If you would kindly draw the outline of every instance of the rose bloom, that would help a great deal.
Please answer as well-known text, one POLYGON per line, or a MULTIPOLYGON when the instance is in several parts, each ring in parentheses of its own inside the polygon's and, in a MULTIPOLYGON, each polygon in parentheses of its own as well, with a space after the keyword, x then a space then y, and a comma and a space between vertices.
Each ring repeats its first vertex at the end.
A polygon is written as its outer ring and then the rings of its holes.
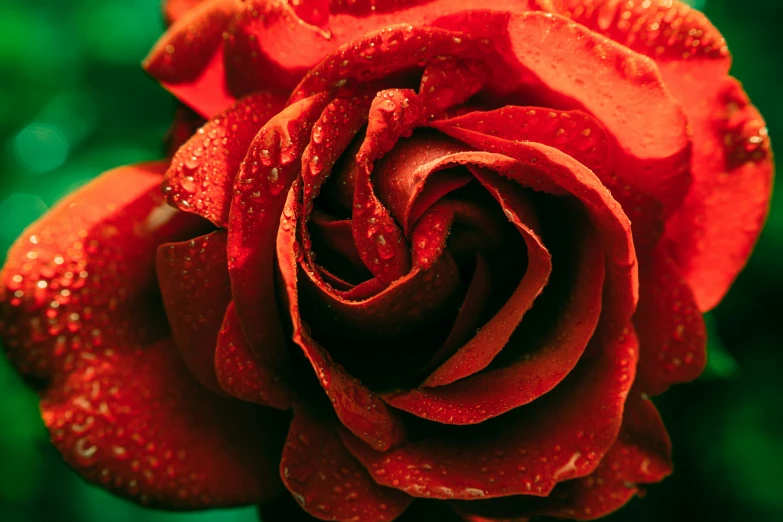
POLYGON ((171 25, 145 62, 146 70, 195 112, 177 120, 171 139, 180 147, 169 160, 114 169, 73 194, 27 230, 11 250, 2 274, 0 330, 10 359, 40 393, 43 418, 62 456, 86 479, 141 504, 179 510, 258 503, 265 521, 526 520, 540 514, 584 521, 610 513, 671 472, 670 440, 650 397, 698 376, 706 363, 703 312, 717 305, 749 255, 767 213, 773 161, 764 123, 729 70, 731 60, 724 39, 702 14, 675 0, 550 0, 300 0, 172 0, 164 7, 171 25))

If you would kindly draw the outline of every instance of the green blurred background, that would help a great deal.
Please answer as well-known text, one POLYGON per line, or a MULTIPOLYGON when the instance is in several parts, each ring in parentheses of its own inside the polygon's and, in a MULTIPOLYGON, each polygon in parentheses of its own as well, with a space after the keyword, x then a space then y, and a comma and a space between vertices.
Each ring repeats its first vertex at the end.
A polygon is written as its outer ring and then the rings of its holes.
MULTIPOLYGON (((161 156, 161 141, 173 114, 173 100, 142 72, 138 64, 162 30, 158 0, 5 0, 0 3, 0 253, 5 251, 18 234, 58 199, 109 167, 161 156)), ((751 261, 723 303, 708 318, 711 330, 709 369, 698 382, 676 387, 657 400, 674 442, 675 474, 662 484, 653 486, 643 500, 634 500, 628 508, 608 518, 612 522, 643 522, 680 520, 783 522, 783 271, 783 190, 774 196, 770 220, 751 261)), ((39 418, 36 398, 0 357, 0 522, 101 521, 142 521, 240 522, 257 520, 254 508, 182 515, 143 510, 83 483, 48 445, 46 433, 39 418)), ((704 10, 727 38, 735 59, 734 71, 767 121, 773 141, 783 134, 783 44, 779 43, 783 20, 783 0, 694 0, 690 3, 704 10)))

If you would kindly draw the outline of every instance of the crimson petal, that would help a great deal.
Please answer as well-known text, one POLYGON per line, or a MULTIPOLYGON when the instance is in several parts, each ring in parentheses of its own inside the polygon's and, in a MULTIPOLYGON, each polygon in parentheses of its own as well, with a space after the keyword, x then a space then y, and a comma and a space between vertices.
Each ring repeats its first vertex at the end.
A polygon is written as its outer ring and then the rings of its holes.
MULTIPOLYGON (((675 95, 681 98, 687 109, 694 135, 694 185, 679 212, 669 221, 664 239, 685 278, 691 287, 700 311, 710 310, 722 299, 736 276, 744 266, 755 244, 768 214, 774 173, 772 150, 764 121, 737 81, 731 77, 713 82, 719 87, 709 97, 699 88, 683 82, 682 87, 670 79, 675 95), (696 92, 703 93, 696 99, 690 99, 696 92)), ((709 81, 699 77, 700 83, 709 81)))
POLYGON ((462 500, 472 500, 521 494, 547 496, 558 482, 587 475, 597 467, 619 433, 624 403, 633 380, 638 353, 636 337, 630 326, 617 338, 603 345, 595 336, 579 366, 553 391, 526 407, 518 408, 502 417, 469 427, 444 427, 439 436, 422 438, 386 452, 377 452, 347 432, 340 432, 346 446, 365 466, 379 484, 397 488, 415 497, 462 500))
POLYGON ((638 485, 658 482, 671 473, 671 443, 662 421, 654 405, 637 393, 632 393, 628 398, 620 435, 594 472, 586 477, 558 484, 547 498, 511 497, 488 503, 460 503, 457 509, 463 513, 480 513, 486 517, 467 515, 468 520, 478 520, 499 522, 543 515, 573 520, 593 520, 604 516, 620 508, 636 494, 644 493, 638 485))
POLYGON ((709 310, 719 302, 746 261, 757 239, 767 214, 774 170, 769 140, 763 119, 751 104, 738 82, 728 76, 731 58, 724 38, 703 14, 683 2, 638 2, 632 6, 607 0, 561 0, 558 8, 561 13, 654 59, 668 88, 683 106, 693 133, 693 184, 680 210, 669 220, 665 237, 669 249, 693 291, 700 310, 709 310))
MULTIPOLYGON (((509 220, 519 231, 523 238, 527 247, 527 270, 514 293, 495 315, 461 348, 425 380, 423 387, 443 386, 483 370, 504 347, 528 310, 547 284, 552 268, 551 257, 538 235, 531 227, 535 222, 535 214, 526 201, 515 191, 512 183, 497 177, 486 176, 477 170, 473 173, 498 202, 509 220)), ((486 398, 488 394, 477 394, 486 398)), ((519 374, 529 374, 526 370, 519 374)))
POLYGON ((163 244, 158 248, 157 265, 158 280, 168 320, 175 343, 187 367, 200 382, 212 390, 220 390, 215 371, 215 351, 218 334, 226 309, 232 298, 226 258, 226 231, 220 230, 185 242, 163 244))
POLYGON ((155 45, 143 63, 145 70, 182 101, 203 116, 209 118, 229 107, 235 100, 234 96, 228 92, 224 71, 223 55, 223 35, 233 17, 242 7, 242 0, 208 0, 188 11, 174 23, 155 45))
POLYGON ((316 418, 299 408, 296 412, 290 427, 280 465, 281 476, 285 485, 303 509, 316 518, 321 520, 344 521, 383 522, 395 520, 412 501, 411 497, 393 489, 383 487, 374 482, 367 472, 345 448, 337 434, 328 422, 316 418))
POLYGON ((251 349, 245 337, 233 302, 228 305, 218 337, 214 357, 215 374, 221 388, 232 396, 248 401, 281 409, 286 409, 293 403, 293 394, 288 388, 278 366, 275 353, 265 351, 257 355, 251 349))
MULTIPOLYGON (((308 141, 312 126, 327 101, 325 95, 318 95, 289 106, 266 123, 253 140, 242 163, 235 183, 229 218, 228 241, 229 269, 235 306, 251 350, 261 358, 274 361, 273 365, 282 374, 286 364, 285 341, 276 304, 274 247, 288 190, 301 169, 301 154, 308 141)), ((289 207, 284 212, 292 212, 289 207)))
POLYGON ((701 374, 706 364, 706 333, 703 319, 690 288, 680 274, 680 269, 660 245, 650 262, 640 268, 640 298, 638 308, 633 320, 639 336, 641 349, 637 386, 642 391, 653 395, 661 393, 672 384, 694 380, 701 374))
POLYGON ((297 192, 302 190, 294 184, 288 195, 285 210, 282 214, 276 246, 278 264, 281 276, 285 298, 293 324, 293 340, 301 349, 311 364, 322 387, 331 401, 336 413, 342 424, 362 440, 375 449, 384 450, 394 446, 403 438, 404 428, 400 420, 392 414, 383 402, 360 382, 348 374, 343 367, 333 361, 329 353, 314 341, 309 334, 309 328, 303 322, 300 314, 297 284, 297 273, 298 267, 295 251, 298 247, 295 235, 296 227, 294 209, 301 196, 297 192))
POLYGON ((204 221, 166 206, 159 190, 165 162, 120 168, 106 173, 56 206, 48 215, 32 226, 11 250, 1 277, 0 298, 3 319, 0 331, 12 361, 26 374, 43 378, 42 413, 54 441, 68 462, 91 482, 100 482, 116 493, 155 506, 186 509, 259 502, 277 490, 279 483, 273 472, 276 460, 276 436, 270 426, 281 425, 273 411, 218 398, 192 379, 170 338, 162 310, 156 304, 155 260, 157 245, 167 241, 179 241, 203 229, 204 221))
POLYGON ((582 108, 595 115, 607 129, 617 174, 632 186, 664 203, 667 209, 672 210, 682 201, 690 182, 689 164, 690 146, 683 109, 668 91, 654 62, 647 57, 636 53, 561 16, 538 12, 519 14, 485 11, 470 11, 445 16, 433 23, 437 26, 459 31, 464 30, 476 38, 485 38, 494 41, 503 59, 504 65, 495 64, 497 89, 504 93, 525 88, 540 95, 544 106, 582 108))
POLYGON ((540 343, 541 348, 505 366, 488 370, 448 385, 388 395, 383 398, 393 406, 426 419, 449 424, 474 424, 499 415, 535 400, 558 385, 563 386, 562 380, 576 365, 598 323, 601 306, 601 295, 604 279, 604 251, 596 234, 588 228, 582 235, 576 256, 579 265, 569 269, 578 275, 571 291, 569 303, 561 313, 557 326, 540 343))
POLYGON ((262 92, 242 98, 230 108, 205 124, 178 150, 172 159, 172 163, 165 175, 163 189, 171 205, 183 210, 197 214, 209 220, 219 227, 226 227, 228 223, 233 184, 242 161, 252 140, 260 128, 283 107, 284 100, 275 94, 262 92))
POLYGON ((477 163, 534 190, 555 195, 571 194, 580 200, 601 236, 607 256, 607 281, 603 306, 608 312, 603 315, 612 322, 603 321, 599 334, 611 337, 624 326, 638 302, 638 271, 634 246, 629 221, 623 210, 596 176, 575 160, 556 149, 541 144, 513 142, 455 127, 443 129, 446 133, 469 145, 485 150, 487 153, 470 153, 456 154, 470 162, 473 154, 477 163), (541 174, 533 177, 532 172, 541 174))

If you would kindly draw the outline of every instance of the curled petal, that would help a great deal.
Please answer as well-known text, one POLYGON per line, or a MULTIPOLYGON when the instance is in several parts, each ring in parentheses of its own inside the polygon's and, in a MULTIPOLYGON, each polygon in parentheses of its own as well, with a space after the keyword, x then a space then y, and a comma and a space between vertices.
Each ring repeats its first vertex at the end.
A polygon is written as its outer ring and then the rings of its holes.
MULTIPOLYGON (((596 233, 589 229, 577 235, 578 244, 574 257, 579 260, 575 266, 555 265, 555 269, 572 271, 576 276, 569 294, 568 305, 558 313, 559 320, 554 329, 541 339, 534 339, 534 346, 517 355, 515 360, 450 384, 429 388, 423 387, 415 390, 384 396, 385 400, 393 406, 426 419, 447 424, 475 424, 500 415, 537 399, 557 386, 563 386, 562 381, 578 362, 596 328, 601 308, 601 294, 604 281, 604 252, 596 233)), ((504 349, 519 352, 519 345, 531 340, 512 337, 504 349)), ((470 343, 456 353, 468 358, 471 352, 461 353, 472 347, 470 343)), ((474 350, 481 345, 476 342, 472 342, 474 350)))
POLYGON ((489 522, 502 522, 543 515, 572 520, 593 520, 604 516, 620 508, 636 494, 644 494, 641 485, 660 481, 671 473, 671 443, 662 421, 654 405, 637 393, 632 393, 628 398, 620 435, 594 472, 586 477, 558 484, 548 497, 540 498, 516 496, 490 502, 459 503, 457 510, 466 515, 469 520, 479 520, 489 522))
POLYGON ((214 352, 214 364, 216 376, 220 387, 229 394, 243 400, 286 410, 293 402, 293 394, 286 385, 284 377, 280 372, 275 352, 264 352, 257 354, 252 351, 244 335, 233 301, 228 306, 217 339, 217 346, 214 352))
POLYGON ((228 223, 233 184, 248 147, 260 128, 283 107, 283 99, 271 93, 261 92, 243 98, 231 107, 202 126, 175 154, 164 178, 163 190, 172 206, 204 217, 219 227, 226 227, 228 223))
POLYGON ((155 264, 157 245, 198 234, 206 222, 166 206, 159 190, 165 163, 126 167, 109 171, 66 199, 32 227, 12 249, 1 276, 0 299, 3 320, 0 333, 12 359, 23 373, 43 379, 41 410, 53 441, 69 463, 90 481, 100 483, 116 493, 154 506, 187 509, 258 502, 277 491, 279 484, 274 472, 280 442, 273 428, 283 422, 272 411, 217 397, 192 378, 169 336, 164 311, 148 296, 156 289, 155 264))
POLYGON ((321 385, 329 398, 340 421, 354 434, 370 446, 379 450, 384 450, 394 446, 404 437, 404 427, 402 423, 379 398, 332 359, 331 355, 310 336, 308 326, 302 322, 297 284, 297 272, 298 268, 295 251, 296 245, 295 231, 296 227, 293 209, 302 196, 296 193, 300 188, 296 185, 289 191, 286 207, 287 211, 283 212, 277 240, 277 258, 283 286, 284 295, 293 325, 293 340, 301 349, 312 366, 321 385))
POLYGON ((143 62, 145 70, 182 101, 203 116, 209 118, 229 107, 236 99, 228 90, 225 77, 223 55, 223 36, 233 16, 243 5, 241 0, 208 0, 188 11, 176 21, 155 45, 143 62))
POLYGON ((386 452, 377 452, 347 432, 340 433, 346 446, 364 465, 379 484, 397 488, 415 497, 462 500, 473 500, 521 494, 547 496, 558 482, 587 475, 595 469, 618 436, 625 400, 632 382, 638 353, 636 337, 630 328, 605 345, 594 336, 586 356, 568 378, 551 392, 533 403, 500 417, 474 426, 444 427, 433 436, 426 435, 386 452))
POLYGON ((642 391, 652 395, 662 393, 672 384, 694 380, 701 374, 706 364, 706 333, 703 319, 690 288, 680 274, 680 269, 660 245, 653 258, 640 269, 640 302, 633 320, 640 339, 641 354, 636 386, 642 391))
POLYGON ((388 284, 407 273, 411 265, 409 248, 402 231, 388 211, 377 198, 370 177, 376 160, 392 149, 401 136, 409 135, 422 117, 422 103, 414 91, 393 89, 379 92, 372 103, 365 139, 357 155, 358 172, 356 176, 352 215, 354 240, 364 264, 380 282, 388 284))
POLYGON ((690 184, 690 146, 683 109, 668 91, 655 64, 652 60, 563 17, 549 13, 533 12, 518 14, 484 11, 470 11, 446 16, 436 21, 435 25, 457 31, 465 30, 475 38, 485 38, 493 41, 504 65, 494 64, 496 88, 508 93, 524 88, 536 93, 547 106, 583 109, 593 114, 605 127, 610 138, 611 151, 618 176, 641 192, 652 196, 671 210, 681 202, 690 184))
POLYGON ((751 104, 739 83, 731 77, 713 82, 720 87, 710 94, 691 99, 701 88, 685 84, 674 88, 675 94, 682 99, 687 109, 694 135, 694 185, 680 209, 668 223, 664 239, 673 257, 691 288, 700 311, 709 310, 720 301, 747 260, 756 242, 768 214, 774 173, 773 157, 766 125, 756 108, 751 104))
POLYGON ((226 248, 226 231, 221 230, 184 242, 163 244, 158 248, 157 265, 158 280, 168 320, 177 347, 187 367, 200 382, 212 390, 221 390, 215 374, 215 350, 219 331, 226 308, 231 300, 230 282, 227 269, 226 248))
POLYGON ((497 200, 510 222, 518 229, 524 240, 527 247, 527 269, 519 285, 512 295, 496 314, 460 349, 425 380, 423 386, 430 387, 446 385, 485 369, 506 344, 526 313, 533 305, 534 300, 540 295, 548 281, 552 269, 551 256, 530 224, 535 223, 533 210, 528 203, 515 192, 511 183, 505 184, 502 178, 493 179, 489 176, 481 175, 479 171, 474 171, 475 175, 497 200))
POLYGON ((270 360, 281 375, 285 373, 286 359, 285 342, 275 297, 275 256, 274 247, 282 214, 292 212, 290 207, 284 210, 287 192, 301 168, 301 153, 308 142, 312 126, 326 103, 326 96, 319 95, 290 106, 267 122, 252 141, 235 182, 229 220, 228 244, 229 270, 235 307, 251 350, 260 357, 270 360))
POLYGON ((376 522, 394 521, 411 503, 412 498, 396 490, 378 485, 367 472, 345 448, 337 434, 327 421, 321 420, 298 408, 291 425, 280 464, 280 471, 284 484, 303 509, 316 518, 322 520, 376 522))

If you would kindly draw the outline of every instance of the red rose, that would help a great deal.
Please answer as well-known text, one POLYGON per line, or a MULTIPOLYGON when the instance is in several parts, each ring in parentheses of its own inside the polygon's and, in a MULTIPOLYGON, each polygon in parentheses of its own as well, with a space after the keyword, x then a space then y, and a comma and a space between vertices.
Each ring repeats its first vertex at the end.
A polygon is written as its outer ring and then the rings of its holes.
POLYGON ((0 328, 12 361, 41 388, 43 417, 59 450, 88 479, 143 504, 186 509, 260 502, 265 521, 309 519, 293 500, 315 519, 372 522, 392 520, 519 520, 540 514, 584 520, 604 515, 671 471, 668 436, 648 396, 698 376, 705 362, 703 312, 719 301, 749 255, 766 213, 773 167, 764 122, 729 72, 730 58, 722 37, 703 15, 676 1, 513 0, 487 6, 475 0, 334 1, 170 1, 165 12, 173 24, 146 61, 147 71, 208 120, 167 162, 126 167, 104 174, 31 227, 12 249, 2 275, 0 328))

